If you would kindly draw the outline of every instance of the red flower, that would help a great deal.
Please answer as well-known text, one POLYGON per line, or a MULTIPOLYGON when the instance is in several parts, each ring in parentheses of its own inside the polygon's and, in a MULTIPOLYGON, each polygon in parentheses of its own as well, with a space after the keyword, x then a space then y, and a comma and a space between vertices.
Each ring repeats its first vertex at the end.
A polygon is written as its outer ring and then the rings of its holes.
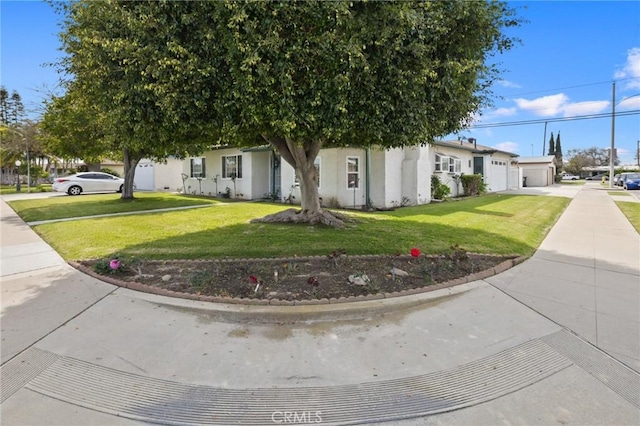
POLYGON ((416 248, 412 248, 410 252, 412 257, 418 257, 422 254, 421 253, 420 249, 416 248))
POLYGON ((258 278, 256 276, 252 275, 250 275, 249 278, 250 282, 254 284, 257 284, 258 282, 258 278))

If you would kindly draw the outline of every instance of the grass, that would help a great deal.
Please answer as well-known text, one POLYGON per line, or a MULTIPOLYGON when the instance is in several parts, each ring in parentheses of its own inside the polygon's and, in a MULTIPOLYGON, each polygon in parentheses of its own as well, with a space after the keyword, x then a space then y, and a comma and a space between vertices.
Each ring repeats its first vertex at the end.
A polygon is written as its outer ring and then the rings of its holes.
POLYGON ((616 201, 616 204, 634 227, 639 234, 640 232, 640 203, 635 203, 623 201, 616 201))
MULTIPOLYGON (((0 185, 0 195, 12 194, 16 194, 17 193, 15 185, 0 185)), ((40 184, 30 188, 30 192, 50 192, 52 185, 50 184, 40 184)), ((21 184, 21 193, 27 193, 27 188, 26 184, 21 184)))
POLYGON ((585 185, 587 181, 583 180, 577 180, 573 181, 569 180, 564 180, 560 182, 558 182, 562 185, 585 185))
POLYGON ((58 197, 30 200, 16 200, 9 202, 10 206, 27 222, 79 217, 104 214, 121 213, 159 209, 192 206, 208 204, 216 204, 220 202, 211 198, 196 196, 185 196, 168 193, 147 193, 141 192, 135 194, 134 200, 120 200, 120 193, 83 195, 75 197, 62 195, 58 197))
POLYGON ((618 196, 630 196, 632 195, 627 192, 625 192, 621 190, 617 190, 619 191, 607 191, 608 194, 618 196))
MULTIPOLYGON (((383 254, 406 253, 414 246, 426 253, 442 253, 456 243, 470 252, 501 254, 529 255, 533 253, 569 202, 567 198, 494 194, 458 201, 403 208, 392 212, 365 213, 361 212, 348 212, 354 220, 346 229, 285 224, 250 224, 249 220, 288 208, 282 204, 260 203, 239 203, 219 204, 197 209, 89 219, 43 224, 33 228, 67 260, 108 257, 117 253, 123 256, 134 256, 146 259, 185 259, 283 257, 325 255, 339 248, 345 249, 348 254, 383 254)), ((66 206, 73 212, 80 208, 75 203, 86 204, 81 197, 67 197, 71 200, 66 206)), ((21 214, 35 209, 23 203, 18 210, 21 214)), ((112 203, 98 204, 113 209, 112 203)), ((44 205, 39 205, 38 210, 46 209, 44 205)))

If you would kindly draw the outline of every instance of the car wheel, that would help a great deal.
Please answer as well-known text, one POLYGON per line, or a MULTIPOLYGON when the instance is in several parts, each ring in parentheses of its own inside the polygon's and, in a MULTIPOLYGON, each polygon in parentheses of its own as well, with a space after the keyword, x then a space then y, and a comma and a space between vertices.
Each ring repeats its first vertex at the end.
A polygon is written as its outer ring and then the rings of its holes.
POLYGON ((69 188, 67 192, 68 194, 73 196, 78 195, 80 195, 82 191, 82 188, 78 186, 74 185, 69 188))
POLYGON ((572 178, 573 181, 578 180, 576 178, 572 178))
POLYGON ((123 185, 121 185, 118 190, 117 192, 120 193, 124 192, 123 191, 123 185))

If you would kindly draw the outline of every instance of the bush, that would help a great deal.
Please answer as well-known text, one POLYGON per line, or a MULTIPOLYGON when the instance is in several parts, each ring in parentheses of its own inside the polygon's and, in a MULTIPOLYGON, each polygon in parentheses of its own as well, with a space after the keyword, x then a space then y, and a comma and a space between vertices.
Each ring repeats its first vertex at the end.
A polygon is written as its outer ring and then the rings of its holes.
POLYGON ((486 193, 487 188, 482 175, 478 174, 471 175, 462 175, 461 178, 462 183, 465 196, 477 196, 486 193))
POLYGON ((110 174, 117 177, 120 177, 119 173, 111 169, 107 168, 101 168, 100 170, 101 172, 110 174))
POLYGON ((450 195, 451 191, 448 185, 442 183, 438 175, 432 175, 431 180, 431 186, 432 198, 439 200, 441 200, 445 197, 450 195))

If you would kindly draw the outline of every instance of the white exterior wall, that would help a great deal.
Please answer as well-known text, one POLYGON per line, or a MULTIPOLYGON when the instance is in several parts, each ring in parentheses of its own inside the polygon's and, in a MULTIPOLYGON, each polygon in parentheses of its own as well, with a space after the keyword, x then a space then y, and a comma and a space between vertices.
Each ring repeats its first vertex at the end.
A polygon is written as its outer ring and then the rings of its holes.
MULTIPOLYGON (((251 177, 252 177, 251 157, 253 153, 242 152, 236 148, 231 148, 205 152, 201 157, 205 159, 205 176, 199 183, 198 179, 190 177, 190 159, 199 157, 187 157, 182 163, 182 172, 188 176, 185 182, 186 192, 190 194, 200 194, 200 186, 203 195, 213 196, 220 195, 225 192, 228 186, 231 191, 231 197, 235 197, 234 190, 234 184, 231 178, 222 178, 222 157, 226 155, 242 155, 242 178, 236 179, 235 186, 235 190, 237 194, 242 194, 242 198, 247 199, 253 198, 251 177), (215 180, 217 176, 217 185, 215 180)), ((262 193, 255 197, 263 196, 262 193)), ((268 180, 268 176, 264 178, 268 180)))
POLYGON ((404 157, 401 164, 402 176, 402 198, 408 199, 408 205, 424 204, 430 202, 430 183, 432 163, 429 158, 430 152, 428 147, 418 147, 408 147, 403 150, 404 157))
MULTIPOLYGON (((455 157, 461 160, 461 174, 473 174, 473 159, 475 155, 471 151, 459 150, 450 147, 436 146, 432 146, 429 156, 432 166, 432 170, 434 170, 435 157, 436 153, 451 157, 455 157)), ((434 171, 433 173, 439 177, 441 182, 449 186, 451 190, 451 196, 457 196, 463 194, 462 184, 457 185, 453 177, 458 173, 444 172, 438 172, 434 171)))
POLYGON ((377 170, 372 164, 372 172, 375 173, 376 179, 372 179, 372 186, 381 185, 384 189, 384 197, 379 205, 374 205, 386 208, 401 204, 402 199, 402 163, 404 159, 404 154, 403 149, 395 148, 388 150, 383 150, 379 151, 385 158, 384 168, 377 170))
POLYGON ((181 177, 183 160, 171 158, 173 159, 167 159, 166 164, 160 163, 155 163, 155 191, 179 191, 182 187, 182 179, 181 177))
MULTIPOLYGON (((388 191, 393 191, 393 182, 401 183, 399 177, 390 178, 388 182, 385 180, 385 176, 388 176, 387 163, 392 161, 390 153, 398 150, 387 151, 382 149, 372 149, 370 151, 370 201, 374 207, 390 207, 386 200, 389 200, 388 191)), ((391 167, 391 172, 399 173, 398 167, 391 167)), ((399 195, 399 188, 397 192, 399 195)))

